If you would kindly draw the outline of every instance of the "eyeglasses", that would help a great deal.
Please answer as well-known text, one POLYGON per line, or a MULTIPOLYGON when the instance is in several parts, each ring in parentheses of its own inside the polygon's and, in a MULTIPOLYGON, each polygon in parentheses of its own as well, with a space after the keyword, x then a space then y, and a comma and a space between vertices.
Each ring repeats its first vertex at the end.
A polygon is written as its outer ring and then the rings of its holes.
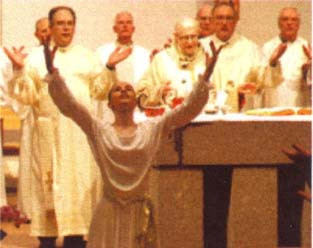
POLYGON ((202 21, 211 21, 212 19, 212 17, 210 16, 202 16, 204 17, 200 17, 199 20, 202 21))
POLYGON ((67 21, 59 20, 61 21, 56 21, 56 25, 59 26, 63 26, 61 27, 67 26, 71 27, 75 25, 75 22, 73 21, 67 21))
POLYGON ((230 22, 235 21, 236 18, 233 16, 215 16, 214 19, 219 22, 221 22, 225 20, 225 21, 230 22))
POLYGON ((185 35, 177 37, 180 39, 178 40, 185 41, 190 41, 188 40, 194 41, 198 39, 198 35, 185 35))

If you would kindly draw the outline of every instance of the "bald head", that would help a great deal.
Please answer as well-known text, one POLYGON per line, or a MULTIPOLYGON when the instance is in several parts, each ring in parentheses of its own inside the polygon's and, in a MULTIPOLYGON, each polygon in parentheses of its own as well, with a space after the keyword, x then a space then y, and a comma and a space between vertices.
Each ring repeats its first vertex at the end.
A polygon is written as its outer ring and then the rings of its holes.
POLYGON ((135 28, 132 14, 130 12, 124 11, 116 14, 115 19, 115 23, 113 27, 113 29, 117 36, 117 40, 122 44, 126 45, 132 42, 132 36, 135 30, 135 28))
POLYGON ((175 34, 179 34, 184 32, 189 29, 193 29, 199 32, 199 22, 196 20, 192 18, 188 17, 184 17, 176 23, 175 28, 175 34))
POLYGON ((194 56, 194 55, 198 49, 199 42, 198 41, 198 37, 200 32, 199 23, 195 19, 187 17, 185 17, 176 23, 175 27, 175 31, 174 34, 175 38, 175 42, 178 47, 182 53, 186 56, 190 56, 190 57, 194 56))
POLYGON ((43 44, 43 42, 50 34, 49 19, 45 17, 37 20, 35 26, 35 32, 34 34, 38 40, 40 44, 43 44))
POLYGON ((203 4, 205 5, 202 5, 201 9, 200 7, 197 13, 197 19, 199 20, 200 17, 205 13, 207 13, 208 16, 211 16, 212 12, 212 6, 208 4, 203 4))
POLYGON ((212 6, 208 4, 204 4, 198 11, 197 13, 197 17, 196 17, 199 23, 200 27, 200 37, 203 38, 208 36, 214 33, 214 26, 212 20, 212 6))
POLYGON ((40 25, 49 23, 49 21, 47 17, 43 17, 43 18, 38 19, 35 24, 35 27, 37 30, 40 25))
POLYGON ((297 37, 298 32, 300 25, 300 15, 297 9, 292 7, 286 7, 281 10, 279 14, 278 23, 278 27, 279 25, 281 39, 284 41, 290 41, 290 42, 294 41, 297 37))
POLYGON ((291 13, 295 16, 300 19, 300 13, 299 13, 297 8, 293 7, 286 7, 282 9, 281 9, 279 13, 279 19, 286 15, 287 14, 291 13))
POLYGON ((127 11, 122 11, 118 13, 117 13, 115 17, 115 25, 118 21, 119 20, 123 18, 126 18, 133 21, 133 17, 131 13, 127 11))

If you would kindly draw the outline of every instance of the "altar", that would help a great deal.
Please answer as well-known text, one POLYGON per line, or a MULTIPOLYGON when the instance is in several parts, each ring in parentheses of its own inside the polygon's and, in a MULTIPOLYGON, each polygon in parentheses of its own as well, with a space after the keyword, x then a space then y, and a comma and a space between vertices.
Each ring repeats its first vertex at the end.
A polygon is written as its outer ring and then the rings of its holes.
MULTIPOLYGON (((311 149, 311 116, 249 116, 241 114, 231 114, 227 115, 199 115, 192 123, 170 135, 164 142, 160 151, 151 182, 152 194, 156 204, 156 212, 158 220, 159 234, 162 248, 182 247, 191 248, 204 247, 206 221, 211 221, 204 218, 206 206, 211 196, 206 195, 206 186, 205 171, 209 170, 211 166, 233 166, 231 195, 227 228, 227 247, 277 247, 277 209, 278 205, 277 196, 277 167, 294 164, 282 153, 282 148, 290 148, 292 144, 298 144, 307 149, 311 149)), ((302 247, 311 247, 311 204, 304 200, 302 223, 302 247)))
MULTIPOLYGON (((161 248, 203 248, 207 240, 207 226, 210 221, 207 214, 210 195, 206 187, 208 180, 207 173, 211 168, 226 167, 233 167, 231 194, 227 227, 227 247, 262 247, 277 247, 278 234, 277 230, 278 222, 277 214, 278 204, 277 173, 278 167, 294 165, 282 152, 282 148, 290 148, 294 144, 300 144, 303 148, 311 150, 312 130, 312 116, 248 116, 243 114, 211 115, 201 114, 193 122, 169 135, 164 141, 158 155, 151 177, 151 195, 154 203, 161 248)), ((302 247, 311 247, 311 203, 304 201, 301 231, 302 229, 302 247)), ((147 118, 140 114, 135 116, 138 121, 147 118)))

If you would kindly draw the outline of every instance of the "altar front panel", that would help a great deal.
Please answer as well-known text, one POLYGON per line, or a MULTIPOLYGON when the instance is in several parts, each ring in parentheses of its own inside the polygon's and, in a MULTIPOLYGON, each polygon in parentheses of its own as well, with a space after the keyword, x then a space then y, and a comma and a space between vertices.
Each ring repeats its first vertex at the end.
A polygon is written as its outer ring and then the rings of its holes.
MULTIPOLYGON (((311 116, 301 117, 297 116, 285 117, 258 117, 238 115, 234 116, 200 116, 186 127, 173 134, 165 140, 159 154, 155 184, 156 194, 156 209, 158 213, 161 246, 165 248, 180 247, 203 247, 205 237, 201 223, 203 219, 203 210, 205 203, 202 199, 206 189, 202 174, 204 170, 210 170, 210 166, 233 166, 233 174, 230 206, 227 227, 227 247, 277 247, 278 229, 277 211, 278 207, 277 196, 277 167, 293 163, 282 152, 282 148, 291 148, 291 144, 299 144, 307 149, 311 149, 311 116), (189 242, 184 242, 185 238, 189 242)), ((302 247, 311 247, 311 211, 310 204, 305 200, 302 220, 302 247)))
POLYGON ((246 121, 242 122, 234 121, 220 121, 218 122, 211 122, 189 125, 183 133, 183 142, 182 153, 184 165, 208 165, 212 164, 217 165, 270 165, 277 164, 292 163, 281 150, 284 148, 289 148, 294 144, 298 144, 307 149, 311 149, 311 122, 307 121, 246 121))

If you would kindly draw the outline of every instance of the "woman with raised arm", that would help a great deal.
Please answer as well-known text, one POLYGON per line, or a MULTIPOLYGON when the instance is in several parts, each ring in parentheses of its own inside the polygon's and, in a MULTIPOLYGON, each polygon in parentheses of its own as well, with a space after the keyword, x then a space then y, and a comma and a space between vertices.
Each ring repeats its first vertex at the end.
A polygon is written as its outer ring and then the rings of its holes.
POLYGON ((116 83, 112 88, 109 94, 109 106, 115 115, 115 121, 112 123, 95 119, 84 106, 77 102, 67 88, 57 69, 53 68, 53 52, 46 47, 45 52, 47 67, 50 74, 46 77, 49 84, 49 92, 53 100, 63 114, 76 122, 86 134, 97 163, 101 170, 105 190, 103 199, 98 203, 89 232, 88 247, 93 248, 154 248, 159 247, 153 220, 152 204, 148 196, 149 172, 163 135, 174 129, 185 125, 198 115, 207 101, 209 86, 207 82, 211 74, 219 52, 212 45, 213 57, 208 60, 207 67, 204 75, 199 77, 199 81, 194 85, 194 89, 184 103, 172 111, 166 113, 162 116, 150 119, 140 123, 135 123, 133 115, 137 102, 134 89, 130 84, 123 82, 116 83))

